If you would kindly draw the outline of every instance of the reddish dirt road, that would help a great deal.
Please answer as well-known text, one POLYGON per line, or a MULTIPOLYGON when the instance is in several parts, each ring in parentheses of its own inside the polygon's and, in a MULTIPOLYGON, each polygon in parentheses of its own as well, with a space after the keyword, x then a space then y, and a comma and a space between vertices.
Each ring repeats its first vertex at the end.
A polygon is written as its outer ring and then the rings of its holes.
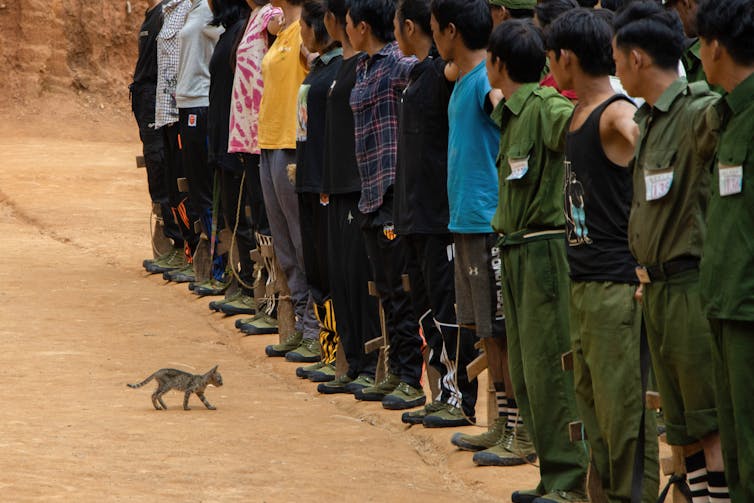
POLYGON ((536 485, 536 468, 474 468, 470 454, 454 450, 448 441, 452 432, 404 427, 398 413, 383 411, 378 404, 355 402, 351 397, 319 397, 313 385, 294 376, 295 365, 263 356, 263 347, 276 339, 272 336, 243 338, 233 327, 234 319, 209 313, 206 299, 195 298, 183 286, 167 284, 159 277, 144 275, 140 262, 150 253, 148 223, 149 205, 144 171, 134 168, 134 156, 140 152, 130 124, 101 135, 91 123, 87 142, 76 141, 76 132, 63 122, 40 131, 25 123, 23 138, 17 128, 0 131, 0 334, 4 343, 0 364, 4 394, 0 417, 0 492, 2 501, 178 501, 182 502, 303 501, 506 501, 512 490, 536 485), (182 396, 174 391, 164 398, 171 410, 157 413, 148 399, 153 385, 134 391, 124 384, 139 381, 158 368, 170 366, 201 373, 217 363, 226 383, 222 388, 208 388, 207 397, 219 410, 207 411, 194 396, 190 413, 181 409, 182 396))

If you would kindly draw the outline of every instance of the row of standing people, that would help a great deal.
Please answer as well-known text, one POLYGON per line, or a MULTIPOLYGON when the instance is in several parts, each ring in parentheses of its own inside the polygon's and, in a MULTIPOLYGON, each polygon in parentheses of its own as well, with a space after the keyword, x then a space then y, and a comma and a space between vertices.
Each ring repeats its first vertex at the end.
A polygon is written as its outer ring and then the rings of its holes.
MULTIPOLYGON (((268 347, 267 354, 315 364, 297 369, 299 375, 320 382, 320 393, 353 393, 359 400, 379 400, 388 409, 412 408, 426 403, 421 381, 423 333, 431 365, 440 372, 440 394, 422 409, 402 414, 405 423, 455 427, 473 422, 477 383, 466 378, 465 367, 475 356, 475 337, 482 338, 500 417, 485 435, 454 435, 453 443, 473 451, 480 464, 520 464, 540 457, 541 484, 534 490, 514 492, 513 501, 572 501, 583 499, 587 460, 581 447, 568 442, 567 423, 581 418, 589 438, 590 457, 611 500, 652 499, 657 495, 657 448, 652 417, 643 413, 642 310, 654 369, 663 398, 670 444, 687 446, 687 468, 695 498, 727 498, 715 406, 729 389, 711 386, 713 371, 708 350, 713 341, 696 293, 706 194, 702 175, 684 176, 716 154, 681 137, 657 133, 650 120, 677 106, 692 115, 672 119, 674 124, 695 124, 697 137, 714 144, 699 111, 716 98, 703 88, 673 78, 665 88, 646 88, 683 57, 691 80, 700 70, 691 66, 700 43, 689 47, 678 19, 653 5, 631 6, 617 18, 614 34, 605 16, 577 9, 556 20, 546 39, 530 22, 506 21, 489 37, 495 15, 533 12, 535 3, 524 0, 400 2, 360 1, 280 2, 280 11, 262 6, 236 20, 236 52, 263 10, 267 21, 256 25, 261 53, 275 35, 266 57, 244 74, 229 50, 221 60, 236 75, 255 75, 263 91, 256 121, 233 128, 237 81, 231 89, 229 135, 259 131, 261 164, 251 158, 245 173, 261 182, 243 195, 238 177, 225 184, 252 201, 252 219, 266 208, 277 257, 288 278, 298 326, 281 344, 268 347), (376 356, 364 353, 364 343, 379 334, 378 309, 366 286, 372 279, 377 286, 390 338, 386 378, 375 384, 376 356), (555 85, 577 92, 579 109, 555 91, 540 87, 547 47, 555 85), (611 91, 612 58, 627 92, 647 101, 633 121, 634 104, 611 91), (347 373, 336 377, 333 360, 338 338, 348 363, 347 373), (652 27, 668 39, 663 49, 646 42, 646 25, 652 27), (574 376, 560 370, 560 354, 574 350, 574 376), (680 95, 698 96, 699 107, 674 104, 680 95), (634 299, 639 281, 646 283, 643 307, 634 299), (660 219, 669 225, 646 228, 646 222, 660 219), (690 325, 682 331, 675 327, 682 319, 690 325)), ((740 477, 736 436, 723 435, 729 479, 745 494, 747 477, 740 477)), ((239 214, 234 197, 223 199, 227 214, 239 214)), ((744 0, 730 0, 730 10, 747 8, 744 0)), ((228 148, 222 143, 217 155, 237 158, 228 148)), ((199 114, 188 113, 186 127, 194 127, 199 114)), ((720 332, 731 328, 712 313, 720 332)), ((226 217, 226 225, 237 230, 242 224, 226 217)), ((715 370, 728 370, 725 356, 715 370)))

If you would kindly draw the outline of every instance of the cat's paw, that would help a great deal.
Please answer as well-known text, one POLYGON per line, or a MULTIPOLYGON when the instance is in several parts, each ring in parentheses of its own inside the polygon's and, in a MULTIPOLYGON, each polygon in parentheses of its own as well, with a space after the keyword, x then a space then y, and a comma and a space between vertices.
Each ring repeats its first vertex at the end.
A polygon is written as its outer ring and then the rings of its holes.
POLYGON ((216 407, 211 405, 206 407, 208 408, 206 409, 212 410, 216 410, 216 407))
POLYGON ((191 408, 187 406, 183 408, 185 409, 183 410, 190 411, 191 409, 191 408))

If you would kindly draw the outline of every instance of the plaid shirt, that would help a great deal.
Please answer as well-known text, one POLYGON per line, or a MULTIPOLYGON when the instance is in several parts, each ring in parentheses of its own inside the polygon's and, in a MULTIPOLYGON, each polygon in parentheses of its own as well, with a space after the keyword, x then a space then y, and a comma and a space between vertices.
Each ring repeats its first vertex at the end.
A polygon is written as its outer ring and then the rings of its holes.
POLYGON ((361 195, 358 207, 363 214, 373 213, 381 207, 384 194, 394 184, 397 161, 398 101, 403 88, 407 85, 410 71, 417 60, 413 58, 404 58, 396 42, 392 42, 372 57, 362 55, 356 67, 356 82, 351 94, 350 103, 354 116, 355 146, 356 157, 361 179, 361 195))
POLYGON ((180 52, 180 43, 178 34, 185 22, 188 13, 192 6, 192 0, 169 0, 163 7, 163 26, 157 38, 158 77, 155 114, 155 129, 178 121, 178 111, 175 98, 180 52))

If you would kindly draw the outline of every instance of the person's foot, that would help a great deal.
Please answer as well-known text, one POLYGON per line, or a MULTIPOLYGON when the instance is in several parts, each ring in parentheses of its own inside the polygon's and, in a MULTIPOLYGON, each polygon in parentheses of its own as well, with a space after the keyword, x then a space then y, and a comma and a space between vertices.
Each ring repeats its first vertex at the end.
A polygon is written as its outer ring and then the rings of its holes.
POLYGON ((505 431, 505 427, 508 417, 502 416, 497 418, 486 432, 476 435, 471 435, 463 433, 455 433, 451 439, 451 443, 462 450, 474 452, 492 448, 501 439, 505 431))
POLYGON ((388 373, 380 382, 368 387, 363 388, 354 392, 354 395, 357 400, 366 401, 382 401, 386 396, 394 391, 401 382, 399 377, 392 374, 388 373))
POLYGON ((223 282, 212 278, 201 283, 189 283, 189 290, 193 291, 196 295, 203 296, 214 296, 223 295, 229 286, 231 281, 223 282))
POLYGON ((533 503, 587 503, 589 500, 587 494, 583 491, 562 491, 556 490, 548 493, 533 500, 533 503))
POLYGON ((222 312, 227 315, 233 315, 246 314, 248 315, 255 314, 257 309, 255 297, 251 296, 242 293, 241 295, 230 301, 222 303, 218 307, 218 311, 222 312))
POLYGON ((424 405, 426 401, 426 396, 423 389, 414 387, 404 382, 400 382, 396 388, 382 399, 382 407, 389 410, 403 410, 424 405))
POLYGON ((462 426, 467 426, 472 424, 476 421, 474 417, 466 417, 461 409, 453 406, 448 406, 448 407, 425 416, 422 422, 423 426, 429 428, 457 427, 462 426))
POLYGON ((307 362, 318 362, 321 358, 321 348, 319 340, 316 338, 304 338, 299 345, 299 346, 288 352, 285 356, 286 360, 292 362, 298 362, 302 363, 307 362))
POLYGON ((171 251, 152 261, 145 260, 143 264, 146 271, 153 274, 161 273, 182 268, 187 264, 185 254, 182 248, 173 248, 171 251))
POLYGON ((304 379, 308 378, 311 372, 318 371, 326 365, 323 361, 319 361, 307 366, 299 367, 296 369, 296 373, 297 377, 304 378, 304 379))
POLYGON ((345 374, 344 374, 330 382, 322 383, 317 386, 317 392, 324 394, 351 394, 346 388, 347 385, 352 382, 352 379, 345 374))
POLYGON ((515 428, 505 428, 503 435, 495 445, 487 449, 475 453, 473 457, 473 462, 479 466, 516 466, 535 462, 537 457, 534 447, 529 437, 527 428, 523 425, 519 425, 515 428))
POLYGON ((448 407, 446 403, 438 401, 434 401, 427 404, 422 408, 415 411, 403 413, 401 418, 402 422, 411 425, 422 424, 424 417, 429 414, 433 413, 448 407))
POLYGON ((365 388, 370 387, 374 385, 374 377, 364 374, 359 374, 356 379, 355 379, 346 385, 346 389, 348 393, 354 394, 358 391, 365 388))
POLYGON ((240 330, 243 333, 247 335, 265 335, 278 333, 279 329, 277 320, 265 313, 259 313, 251 318, 244 320, 244 322, 236 325, 240 330))
POLYGON ((312 382, 319 383, 325 382, 329 382, 334 380, 336 375, 336 370, 335 365, 331 364, 326 364, 318 370, 310 372, 307 378, 312 382))
POLYGON ((300 344, 303 338, 302 332, 295 331, 280 343, 273 345, 268 345, 265 349, 266 355, 270 357, 284 357, 288 352, 297 348, 300 344))
POLYGON ((532 503, 538 498, 544 495, 544 490, 538 487, 534 489, 522 490, 514 491, 511 496, 512 503, 532 503))
POLYGON ((188 264, 181 268, 169 271, 163 273, 163 277, 165 280, 177 283, 186 283, 195 282, 196 278, 193 264, 188 264))
MULTIPOLYGON (((230 295, 226 293, 226 297, 222 299, 210 301, 209 305, 209 309, 213 311, 220 311, 220 306, 225 303, 233 301, 239 298, 243 294, 242 290, 238 289, 230 295)), ((237 326, 239 319, 236 323, 236 328, 237 326)))

